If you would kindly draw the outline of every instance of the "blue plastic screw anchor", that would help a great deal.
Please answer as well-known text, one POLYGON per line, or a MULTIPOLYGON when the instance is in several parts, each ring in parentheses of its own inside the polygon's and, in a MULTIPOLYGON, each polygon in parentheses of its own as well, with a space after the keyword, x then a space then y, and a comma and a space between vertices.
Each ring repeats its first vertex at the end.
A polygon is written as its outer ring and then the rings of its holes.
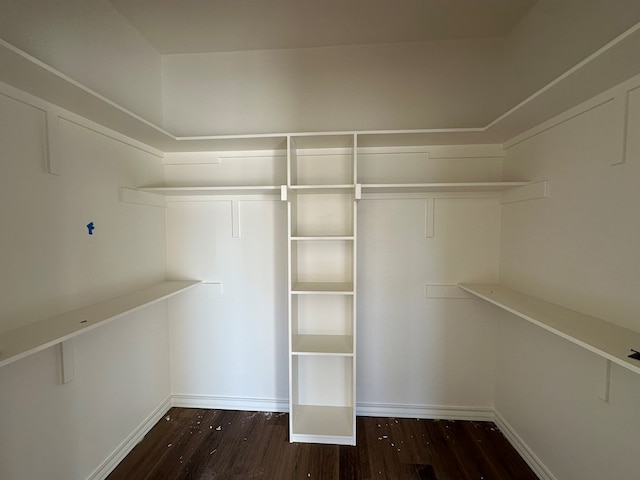
POLYGON ((86 225, 88 232, 89 235, 93 235, 93 231, 95 228, 94 224, 95 223, 91 222, 90 223, 86 225))

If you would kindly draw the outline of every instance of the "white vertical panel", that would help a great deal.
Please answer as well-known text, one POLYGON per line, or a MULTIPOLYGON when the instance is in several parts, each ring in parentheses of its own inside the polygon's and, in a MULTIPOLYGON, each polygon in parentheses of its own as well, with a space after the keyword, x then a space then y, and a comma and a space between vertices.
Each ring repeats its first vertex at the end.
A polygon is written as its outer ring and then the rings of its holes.
POLYGON ((75 379, 74 339, 73 338, 59 344, 61 365, 61 381, 64 385, 75 379))
POLYGON ((61 175, 63 171, 62 161, 60 147, 59 118, 57 112, 53 109, 48 109, 46 112, 46 141, 47 161, 48 173, 55 175, 61 175))

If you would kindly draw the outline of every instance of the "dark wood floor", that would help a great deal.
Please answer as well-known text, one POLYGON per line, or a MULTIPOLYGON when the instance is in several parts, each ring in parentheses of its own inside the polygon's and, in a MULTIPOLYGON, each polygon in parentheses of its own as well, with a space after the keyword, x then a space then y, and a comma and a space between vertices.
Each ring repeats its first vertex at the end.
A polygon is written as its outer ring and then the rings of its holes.
POLYGON ((107 480, 190 479, 339 480, 367 480, 371 479, 406 480, 531 480, 538 479, 492 422, 447 421, 364 417, 357 418, 357 447, 308 444, 292 444, 288 442, 288 415, 283 413, 244 412, 216 410, 172 408, 109 476, 107 480))

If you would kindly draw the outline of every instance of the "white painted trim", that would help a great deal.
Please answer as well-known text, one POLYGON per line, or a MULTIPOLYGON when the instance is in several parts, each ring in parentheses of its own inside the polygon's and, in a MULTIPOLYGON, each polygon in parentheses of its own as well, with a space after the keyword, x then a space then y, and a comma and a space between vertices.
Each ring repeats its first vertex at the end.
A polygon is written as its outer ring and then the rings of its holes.
POLYGON ((57 110, 53 108, 49 108, 45 111, 46 131, 46 153, 48 173, 52 175, 60 175, 63 173, 63 169, 60 152, 59 132, 58 125, 59 116, 57 110))
MULTIPOLYGON (((404 418, 444 419, 457 420, 486 421, 492 421, 494 417, 494 410, 490 407, 426 405, 396 404, 356 403, 356 416, 374 416, 404 418)), ((289 399, 277 399, 246 397, 238 397, 207 395, 174 394, 171 398, 172 407, 193 408, 202 408, 228 410, 262 411, 271 412, 289 412, 289 399)))
POLYGON ((64 341, 59 344, 60 362, 60 380, 62 384, 67 384, 75 379, 75 356, 74 337, 64 341))
POLYGON ((514 448, 531 468, 540 480, 558 480, 549 470, 524 441, 498 412, 494 410, 494 422, 510 443, 514 448))
POLYGON ((245 397, 235 397, 207 395, 174 394, 171 398, 171 403, 173 407, 194 408, 201 408, 231 410, 261 411, 270 412, 289 412, 289 403, 288 399, 276 399, 245 397))
POLYGON ((456 406, 426 405, 393 404, 357 403, 356 408, 356 415, 361 416, 433 419, 459 420, 482 421, 492 421, 494 417, 494 409, 490 407, 456 406))
POLYGON ((232 238, 241 238, 240 225, 241 221, 240 214, 239 200, 235 199, 230 202, 231 204, 231 211, 232 233, 232 238))
POLYGON ((165 400, 136 428, 87 478, 87 480, 101 480, 105 479, 142 439, 166 413, 171 407, 171 400, 170 397, 165 400))
POLYGON ((425 199, 425 238, 434 238, 435 211, 435 198, 430 197, 425 199))

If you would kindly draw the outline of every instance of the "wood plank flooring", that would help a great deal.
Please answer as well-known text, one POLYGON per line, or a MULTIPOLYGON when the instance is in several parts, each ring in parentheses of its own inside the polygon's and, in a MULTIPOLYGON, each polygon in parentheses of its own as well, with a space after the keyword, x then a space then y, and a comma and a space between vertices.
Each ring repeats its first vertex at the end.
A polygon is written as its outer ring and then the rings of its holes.
POLYGON ((284 413, 247 412, 199 409, 172 408, 154 427, 109 476, 107 480, 198 480, 202 479, 329 480, 538 480, 534 474, 492 422, 481 422, 363 417, 357 417, 357 447, 288 443, 288 415, 284 413))

